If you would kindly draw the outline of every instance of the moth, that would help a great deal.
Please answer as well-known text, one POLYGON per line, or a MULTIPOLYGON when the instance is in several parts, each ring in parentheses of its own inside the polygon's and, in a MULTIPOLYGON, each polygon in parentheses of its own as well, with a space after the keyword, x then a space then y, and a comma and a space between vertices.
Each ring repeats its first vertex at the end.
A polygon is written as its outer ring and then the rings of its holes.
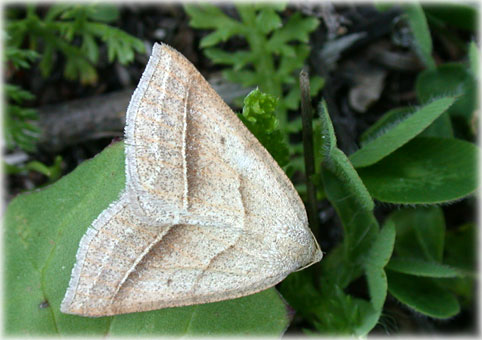
POLYGON ((125 133, 126 186, 119 198, 98 216, 81 239, 71 277, 61 308, 62 313, 96 317, 219 301, 252 294, 276 285, 290 273, 319 261, 323 255, 308 226, 305 208, 293 185, 270 155, 187 59, 171 47, 156 43, 146 68, 128 106, 125 133))

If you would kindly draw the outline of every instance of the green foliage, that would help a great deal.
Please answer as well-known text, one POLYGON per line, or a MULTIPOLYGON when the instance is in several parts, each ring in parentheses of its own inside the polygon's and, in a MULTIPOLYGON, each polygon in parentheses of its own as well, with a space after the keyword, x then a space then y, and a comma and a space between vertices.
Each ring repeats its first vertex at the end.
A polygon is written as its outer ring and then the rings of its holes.
POLYGON ((31 50, 40 50, 41 58, 39 66, 44 76, 49 76, 58 53, 62 54, 65 58, 64 75, 67 79, 78 80, 84 84, 91 84, 97 82, 97 74, 95 67, 99 59, 99 50, 97 38, 107 45, 109 63, 116 60, 123 64, 127 64, 133 60, 135 51, 144 52, 142 41, 108 24, 118 18, 118 11, 115 6, 107 5, 71 5, 62 4, 51 6, 43 18, 39 17, 34 6, 28 5, 26 17, 18 17, 14 11, 7 12, 7 31, 11 37, 9 45, 17 49, 26 42, 31 50))
POLYGON ((23 107, 20 105, 25 101, 30 100, 34 98, 33 94, 27 91, 23 90, 19 87, 14 85, 5 84, 5 88, 6 96, 9 101, 7 105, 4 117, 4 133, 7 149, 13 149, 17 146, 26 151, 31 152, 35 150, 35 144, 39 134, 40 134, 40 130, 35 124, 35 122, 38 118, 36 110, 23 107))
POLYGON ((54 162, 51 166, 47 166, 47 165, 38 161, 31 161, 21 166, 17 166, 5 164, 5 170, 7 174, 15 174, 24 173, 30 171, 35 171, 40 173, 46 176, 49 180, 47 184, 49 184, 57 180, 61 176, 62 166, 62 157, 58 155, 55 158, 54 162))
POLYGON ((243 109, 242 113, 239 117, 248 128, 258 139, 262 145, 266 148, 281 167, 285 166, 289 161, 289 151, 283 135, 278 126, 278 121, 275 115, 275 111, 278 101, 274 96, 260 91, 257 89, 252 91, 245 97, 243 109))
POLYGON ((383 133, 365 144, 362 148, 357 151, 350 156, 350 160, 356 168, 369 166, 377 162, 393 152, 409 141, 429 126, 433 121, 450 107, 454 101, 454 98, 447 97, 436 100, 418 110, 414 113, 410 115, 406 115, 404 119, 394 125, 388 118, 383 127, 377 129, 383 133))
POLYGON ((442 288, 436 283, 434 279, 419 277, 415 277, 390 271, 387 272, 389 290, 390 294, 409 307, 418 312, 430 317, 442 319, 446 319, 452 317, 460 312, 460 306, 455 296, 448 291, 442 288))
POLYGON ((286 328, 289 322, 286 306, 276 291, 272 289, 242 298, 223 302, 100 318, 87 318, 60 313, 59 307, 69 281, 79 241, 92 221, 117 197, 125 185, 124 152, 123 144, 118 143, 106 149, 91 161, 85 162, 74 171, 46 189, 19 196, 11 202, 7 210, 5 223, 6 235, 4 241, 6 259, 4 307, 6 333, 12 335, 92 335, 103 336, 108 334, 179 335, 204 335, 227 334, 263 335, 279 336, 286 328))
MULTIPOLYGON (((64 75, 67 79, 78 80, 85 85, 97 82, 97 73, 94 66, 99 60, 99 46, 97 40, 101 40, 107 45, 109 63, 116 60, 125 65, 134 59, 134 51, 143 52, 144 47, 141 41, 118 29, 107 24, 118 19, 118 11, 115 6, 105 5, 61 5, 51 5, 43 19, 37 15, 35 6, 28 4, 24 18, 21 12, 13 8, 7 8, 6 14, 6 39, 5 56, 9 66, 18 69, 29 69, 35 61, 40 60, 39 67, 45 77, 49 75, 59 53, 65 57, 64 75), (27 44, 29 49, 20 48, 27 44), (77 41, 81 42, 79 47, 77 41)), ((34 99, 33 94, 15 85, 6 84, 5 88, 7 103, 4 118, 4 133, 7 149, 12 150, 17 147, 28 152, 34 152, 36 148, 36 143, 41 132, 35 123, 38 118, 37 112, 33 109, 23 107, 26 101, 34 99)), ((60 160, 57 159, 54 165, 50 167, 38 161, 32 161, 24 166, 18 167, 7 166, 8 173, 19 173, 27 171, 36 171, 48 176, 51 183, 60 176, 60 160)))
POLYGON ((467 130, 471 121, 475 115, 477 85, 473 74, 468 67, 460 63, 447 63, 430 70, 426 70, 417 77, 415 88, 418 98, 421 103, 425 103, 431 101, 434 97, 451 95, 452 96, 457 96, 455 102, 447 111, 444 116, 439 118, 436 125, 425 131, 424 135, 428 135, 442 137, 453 137, 453 125, 452 120, 459 121, 467 130))
MULTIPOLYGON (((465 307, 473 307, 476 261, 476 223, 446 227, 446 220, 440 204, 467 199, 468 204, 477 188, 477 147, 472 141, 475 134, 467 134, 463 127, 473 126, 478 52, 473 42, 468 49, 468 62, 436 65, 432 57, 432 42, 428 25, 436 20, 449 22, 450 18, 417 4, 404 4, 403 9, 414 36, 414 45, 428 68, 417 76, 415 90, 420 106, 416 108, 399 107, 391 109, 361 135, 359 151, 347 156, 337 145, 337 137, 325 102, 320 103, 319 116, 314 122, 314 138, 316 170, 313 180, 317 187, 318 199, 326 199, 336 212, 344 237, 325 256, 321 263, 290 275, 278 286, 283 296, 296 311, 307 333, 335 334, 365 336, 379 323, 388 293, 402 305, 430 318, 443 319, 454 317, 465 307), (375 215, 375 202, 408 205, 412 208, 399 207, 381 219, 375 215), (352 293, 353 287, 367 287, 363 298, 352 293)), ((125 334, 166 335, 261 334, 280 335, 289 323, 284 303, 273 289, 248 297, 219 303, 96 319, 85 319, 59 313, 58 306, 65 291, 79 240, 92 220, 116 197, 124 184, 122 145, 116 144, 47 189, 19 197, 10 204, 6 216, 7 283, 5 296, 7 329, 10 333, 39 334, 125 334), (47 300, 50 306, 41 310, 37 306, 47 300)), ((235 5, 240 20, 229 17, 215 5, 185 5, 193 27, 213 30, 200 41, 207 56, 217 63, 229 66, 224 73, 227 78, 247 86, 260 86, 246 97, 240 118, 283 168, 299 167, 300 159, 287 157, 300 149, 287 143, 289 133, 298 129, 296 121, 288 122, 286 111, 298 107, 297 81, 292 71, 301 68, 310 49, 306 44, 309 34, 317 25, 317 20, 292 13, 284 23, 280 14, 285 5, 235 5), (221 44, 236 37, 246 40, 248 49, 231 53, 222 50, 221 44)), ((313 94, 319 89, 314 81, 313 94)), ((112 17, 107 10, 105 21, 112 17)))
MULTIPOLYGON (((282 4, 235 4, 236 8, 241 20, 237 20, 228 16, 219 8, 210 4, 190 4, 183 6, 191 19, 189 24, 196 29, 210 29, 215 30, 201 40, 200 45, 204 50, 205 54, 215 63, 229 66, 223 73, 226 79, 247 86, 258 86, 261 91, 273 95, 279 99, 277 114, 281 131, 285 133, 289 131, 299 131, 301 127, 301 121, 288 122, 287 110, 298 110, 300 97, 299 93, 298 78, 294 71, 302 68, 311 49, 308 44, 309 34, 316 29, 319 23, 317 19, 312 17, 305 18, 299 13, 294 13, 284 23, 279 14, 286 6, 282 4), (215 46, 235 37, 245 39, 249 49, 236 51, 231 53, 215 46)), ((313 95, 319 92, 324 83, 320 77, 311 77, 311 90, 313 95)))
POLYGON ((454 138, 418 137, 397 150, 392 154, 371 166, 359 170, 359 174, 373 197, 384 202, 404 204, 428 204, 439 203, 457 200, 474 192, 477 186, 477 162, 478 148, 472 143, 454 138))
POLYGON ((428 69, 433 69, 435 66, 435 62, 432 56, 432 40, 426 17, 421 5, 417 3, 411 3, 409 4, 404 4, 403 8, 414 37, 415 49, 419 54, 428 69))
POLYGON ((396 211, 389 216, 389 220, 397 227, 397 237, 394 250, 394 255, 387 266, 389 281, 388 288, 391 294, 401 302, 421 313, 436 318, 448 318, 457 314, 460 310, 459 302, 454 293, 462 295, 463 291, 454 290, 454 280, 463 286, 470 286, 471 278, 466 277, 475 269, 473 265, 474 252, 470 252, 472 242, 466 242, 463 246, 460 242, 456 250, 468 255, 460 257, 460 255, 446 257, 451 261, 444 260, 444 254, 453 252, 452 247, 457 244, 446 242, 445 222, 443 213, 441 208, 434 206, 424 208, 420 207, 415 209, 404 209, 396 211), (452 278, 445 282, 443 278, 452 278), (467 247, 468 251, 460 247, 467 247))

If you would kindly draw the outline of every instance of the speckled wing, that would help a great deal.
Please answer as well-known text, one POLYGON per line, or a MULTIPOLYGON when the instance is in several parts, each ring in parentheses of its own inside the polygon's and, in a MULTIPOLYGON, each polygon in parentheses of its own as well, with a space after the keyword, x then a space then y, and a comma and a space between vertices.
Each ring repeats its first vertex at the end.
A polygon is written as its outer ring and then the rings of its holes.
POLYGON ((68 291, 62 305, 62 312, 90 316, 103 316, 225 300, 255 293, 277 284, 290 273, 320 260, 321 251, 308 227, 305 209, 294 187, 277 164, 189 61, 169 46, 155 44, 151 58, 130 105, 126 130, 126 190, 119 201, 115 202, 99 216, 82 240, 68 291))

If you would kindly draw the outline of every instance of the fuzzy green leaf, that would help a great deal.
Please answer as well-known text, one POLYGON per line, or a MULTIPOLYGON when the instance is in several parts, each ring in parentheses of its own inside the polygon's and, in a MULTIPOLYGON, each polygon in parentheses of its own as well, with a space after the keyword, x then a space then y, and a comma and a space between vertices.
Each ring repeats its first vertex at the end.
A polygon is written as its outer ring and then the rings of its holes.
POLYGON ((402 257, 423 259, 428 261, 441 263, 443 257, 445 233, 445 221, 442 209, 437 206, 425 207, 407 208, 396 210, 389 215, 388 219, 395 224, 397 233, 395 248, 396 255, 402 257))
POLYGON ((438 66, 436 69, 423 71, 417 78, 415 87, 417 96, 422 104, 431 101, 434 97, 445 96, 457 96, 456 100, 451 107, 447 110, 450 115, 463 117, 467 120, 472 119, 476 106, 476 81, 470 72, 463 64, 457 63, 450 63, 438 66))
POLYGON ((325 159, 323 164, 333 172, 350 190, 362 208, 372 212, 374 206, 374 202, 369 192, 360 178, 360 177, 350 162, 347 156, 339 149, 336 146, 332 151, 330 159, 325 159))
POLYGON ((362 148, 358 150, 350 156, 350 160, 355 168, 365 167, 374 164, 390 154, 412 139, 420 133, 453 104, 455 98, 449 97, 435 100, 424 106, 377 138, 365 144, 362 148))
POLYGON ((457 200, 474 192, 477 186, 477 160, 478 148, 473 144, 462 140, 431 137, 419 137, 411 141, 381 161, 369 167, 358 169, 359 174, 371 195, 376 199, 384 202, 406 204, 431 204, 457 200))
POLYGON ((372 245, 368 254, 364 262, 366 268, 371 267, 381 269, 383 269, 389 261, 394 247, 395 240, 395 236, 396 232, 394 223, 392 221, 388 220, 382 229, 381 229, 372 245))
POLYGON ((446 319, 452 317, 460 312, 460 306, 457 300, 453 294, 437 285, 434 279, 418 277, 402 274, 387 270, 388 286, 388 290, 396 299, 418 312, 434 318, 446 319))
POLYGON ((125 184, 124 159, 124 148, 120 142, 106 149, 91 161, 85 162, 71 173, 47 188, 27 195, 20 195, 11 202, 6 213, 5 257, 6 261, 4 306, 6 331, 11 335, 91 335, 104 336, 108 334, 183 335, 208 335, 229 333, 280 336, 289 323, 286 306, 276 291, 272 289, 243 298, 198 306, 165 309, 156 311, 100 318, 88 318, 60 313, 59 306, 67 287, 80 239, 97 215, 118 197, 125 184))
POLYGON ((414 111, 409 107, 401 107, 399 108, 395 108, 387 112, 379 119, 366 130, 362 134, 360 138, 360 143, 362 147, 384 134, 411 115, 414 111))
POLYGON ((323 185, 328 199, 335 209, 344 227, 344 239, 342 253, 343 265, 337 262, 331 263, 333 260, 338 261, 336 257, 328 258, 323 261, 323 266, 329 267, 331 279, 343 288, 353 279, 362 273, 361 262, 362 260, 361 255, 366 254, 370 248, 379 228, 378 223, 371 210, 365 207, 365 202, 360 202, 360 199, 354 191, 351 183, 346 181, 335 174, 327 168, 323 166, 322 173, 323 185))
POLYGON ((360 324, 357 328, 357 335, 366 335, 376 324, 381 314, 386 297, 387 291, 387 280, 384 268, 391 256, 393 250, 395 239, 395 228, 392 222, 388 221, 383 228, 378 234, 372 245, 364 262, 365 272, 370 298, 371 308, 362 313, 362 318, 360 324))
POLYGON ((395 257, 397 258, 392 258, 390 262, 387 266, 388 269, 401 273, 406 274, 417 276, 437 278, 447 278, 461 276, 461 272, 457 270, 457 269, 447 265, 441 264, 437 262, 431 262, 423 260, 418 258, 402 257, 395 257))
POLYGON ((421 5, 417 3, 410 3, 403 6, 406 15, 415 40, 416 47, 416 51, 418 52, 426 66, 430 69, 435 68, 435 62, 431 56, 432 52, 432 41, 429 28, 427 22, 424 12, 421 5))
POLYGON ((331 157, 332 151, 336 147, 337 143, 336 137, 333 125, 327 108, 326 101, 324 100, 320 102, 318 111, 320 116, 321 138, 321 146, 318 151, 322 156, 322 157, 327 158, 331 157))

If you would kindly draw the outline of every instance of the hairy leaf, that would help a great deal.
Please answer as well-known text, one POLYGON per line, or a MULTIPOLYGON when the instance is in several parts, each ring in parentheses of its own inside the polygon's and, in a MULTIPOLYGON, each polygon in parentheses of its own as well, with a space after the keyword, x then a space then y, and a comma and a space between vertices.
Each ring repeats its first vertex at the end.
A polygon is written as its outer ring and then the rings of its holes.
POLYGON ((434 279, 425 278, 402 274, 387 270, 388 285, 388 289, 390 293, 401 302, 418 312, 434 318, 446 319, 452 317, 460 312, 460 306, 454 295, 437 285, 434 279))
POLYGON ((452 105, 455 99, 450 97, 435 100, 421 108, 393 127, 377 138, 367 143, 360 149, 350 156, 350 160, 355 168, 365 167, 374 164, 390 154, 415 137, 426 128, 438 117, 452 105))
POLYGON ((406 204, 431 204, 456 200, 471 194, 477 187, 477 158, 478 150, 476 146, 471 143, 462 140, 431 137, 418 137, 379 162, 369 167, 358 169, 359 174, 371 195, 376 199, 384 202, 406 204))

